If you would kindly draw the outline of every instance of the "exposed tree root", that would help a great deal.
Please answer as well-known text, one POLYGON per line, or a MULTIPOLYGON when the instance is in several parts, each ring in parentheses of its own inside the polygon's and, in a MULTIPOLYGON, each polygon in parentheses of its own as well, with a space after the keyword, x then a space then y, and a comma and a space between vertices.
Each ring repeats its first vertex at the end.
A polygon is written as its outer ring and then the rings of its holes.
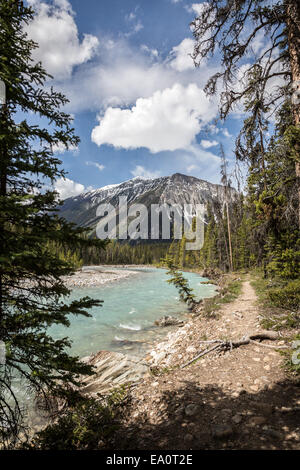
POLYGON ((218 339, 214 340, 206 341, 202 341, 199 343, 206 344, 213 344, 215 345, 202 351, 196 356, 191 360, 181 366, 181 370, 186 367, 195 361, 203 356, 208 354, 214 351, 219 352, 224 351, 231 350, 238 347, 252 343, 262 346, 277 349, 286 349, 288 346, 280 346, 264 344, 255 340, 277 340, 281 338, 279 333, 275 332, 265 331, 266 332, 257 333, 249 335, 245 335, 241 340, 235 341, 226 341, 218 339))

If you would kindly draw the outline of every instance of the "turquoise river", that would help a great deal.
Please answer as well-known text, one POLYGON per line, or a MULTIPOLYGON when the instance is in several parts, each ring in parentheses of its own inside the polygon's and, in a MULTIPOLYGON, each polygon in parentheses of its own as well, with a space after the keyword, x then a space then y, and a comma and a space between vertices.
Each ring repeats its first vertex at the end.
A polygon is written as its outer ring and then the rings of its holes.
MULTIPOLYGON (((77 288, 72 291, 71 299, 77 299, 87 295, 95 299, 100 299, 104 301, 102 307, 96 307, 90 310, 92 317, 71 317, 71 324, 69 328, 57 326, 51 328, 52 335, 56 338, 61 338, 67 336, 72 340, 72 353, 81 357, 86 356, 101 350, 107 350, 123 352, 129 354, 143 354, 153 342, 164 337, 171 328, 159 328, 154 325, 154 321, 165 315, 169 315, 179 318, 186 319, 188 314, 187 307, 179 300, 177 291, 174 286, 167 283, 168 278, 165 269, 143 268, 129 268, 136 271, 135 275, 120 280, 107 283, 98 287, 77 288)), ((184 273, 194 291, 197 299, 214 296, 215 286, 208 284, 201 284, 201 281, 208 280, 195 273, 184 273)), ((112 267, 108 266, 100 270, 113 271, 112 267)))

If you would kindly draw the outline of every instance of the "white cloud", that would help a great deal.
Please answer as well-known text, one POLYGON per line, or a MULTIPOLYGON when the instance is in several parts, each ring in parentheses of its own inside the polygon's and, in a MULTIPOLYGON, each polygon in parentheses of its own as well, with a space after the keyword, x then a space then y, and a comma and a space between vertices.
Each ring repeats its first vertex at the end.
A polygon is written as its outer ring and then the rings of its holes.
POLYGON ((222 132, 225 137, 229 138, 233 137, 229 132, 227 128, 223 128, 225 129, 222 129, 222 132))
POLYGON ((130 23, 134 23, 131 28, 130 31, 124 34, 125 37, 129 37, 139 32, 144 27, 140 20, 137 17, 137 11, 139 10, 139 6, 137 6, 134 11, 130 12, 131 13, 125 16, 126 21, 130 23))
POLYGON ((63 200, 73 196, 75 196, 85 191, 85 186, 81 184, 67 178, 59 178, 54 184, 54 188, 59 194, 61 199, 63 200))
POLYGON ((191 54, 193 53, 194 47, 194 40, 189 38, 185 38, 178 46, 174 46, 170 54, 173 58, 170 63, 171 67, 180 72, 191 69, 194 69, 195 67, 191 54))
POLYGON ((196 165, 194 164, 190 164, 192 165, 187 166, 186 170, 189 174, 198 169, 200 168, 196 165))
POLYGON ((172 88, 168 88, 161 91, 156 91, 150 98, 139 98, 131 109, 125 109, 108 107, 103 116, 99 116, 99 125, 92 130, 92 141, 99 146, 106 144, 119 148, 132 149, 146 146, 152 153, 163 151, 171 151, 186 148, 191 145, 203 126, 217 115, 217 106, 215 102, 208 100, 204 92, 195 84, 190 84, 186 87, 177 83, 172 88))
POLYGON ((140 31, 144 28, 143 24, 140 21, 136 21, 138 22, 134 25, 132 27, 130 31, 124 34, 125 37, 129 37, 139 32, 140 31))
POLYGON ((145 169, 143 166, 139 165, 137 165, 131 172, 131 174, 135 177, 153 178, 157 178, 160 176, 160 172, 158 171, 153 171, 145 169))
POLYGON ((141 51, 145 52, 149 54, 154 58, 156 58, 160 55, 159 54, 157 49, 152 49, 147 46, 148 45, 142 44, 140 47, 141 51))
MULTIPOLYGON (((62 91, 68 96, 71 102, 67 111, 78 112, 88 109, 98 111, 110 105, 119 106, 127 106, 135 102, 138 97, 149 97, 157 90, 163 89, 174 84, 178 79, 176 71, 170 67, 157 61, 153 62, 153 56, 149 56, 148 51, 136 50, 132 50, 124 41, 106 43, 101 52, 100 62, 93 64, 89 64, 80 68, 75 74, 74 80, 69 81, 61 86, 62 91)), ((183 82, 191 79, 190 78, 182 77, 183 82)))
POLYGON ((128 15, 126 15, 126 19, 127 21, 131 21, 135 19, 136 17, 136 13, 134 12, 132 12, 128 15))
POLYGON ((79 152, 79 150, 77 146, 73 145, 69 145, 68 149, 62 142, 60 142, 52 146, 53 153, 62 154, 66 152, 71 152, 74 154, 78 154, 79 152))
POLYGON ((212 182, 219 182, 220 178, 220 167, 221 161, 220 157, 216 155, 209 150, 201 148, 198 144, 193 144, 185 151, 180 155, 181 159, 185 164, 187 173, 191 174, 197 177, 206 179, 212 182))
POLYGON ((204 7, 206 7, 208 3, 209 2, 203 2, 201 3, 195 3, 186 6, 186 10, 191 13, 195 13, 198 17, 199 16, 202 14, 204 7))
POLYGON ((68 0, 54 0, 53 5, 48 4, 38 0, 28 0, 28 3, 33 7, 37 14, 34 19, 25 29, 31 39, 39 43, 39 48, 33 52, 33 59, 42 62, 47 72, 54 76, 55 79, 62 80, 70 77, 74 66, 82 64, 88 61, 94 54, 99 42, 95 36, 88 34, 84 34, 82 42, 79 41, 78 30, 74 18, 74 13, 68 0))
POLYGON ((214 140, 215 141, 204 140, 206 139, 203 140, 202 139, 200 143, 202 147, 206 149, 207 148, 213 147, 219 144, 218 143, 218 142, 214 140))
POLYGON ((174 54, 168 55, 164 61, 158 52, 144 44, 138 47, 132 46, 124 38, 114 39, 108 37, 102 38, 99 53, 96 59, 77 68, 74 72, 72 79, 60 84, 61 91, 68 96, 71 102, 67 107, 68 112, 76 113, 87 110, 92 111, 104 110, 107 106, 114 106, 127 107, 133 104, 139 98, 150 98, 155 91, 172 87, 176 82, 186 86, 190 83, 196 83, 200 88, 204 86, 208 78, 218 70, 217 66, 208 65, 199 69, 194 67, 179 71, 171 65, 172 61, 177 58, 174 54))
POLYGON ((103 171, 105 168, 106 167, 102 164, 100 164, 96 162, 87 161, 86 164, 88 166, 95 166, 99 171, 103 171))

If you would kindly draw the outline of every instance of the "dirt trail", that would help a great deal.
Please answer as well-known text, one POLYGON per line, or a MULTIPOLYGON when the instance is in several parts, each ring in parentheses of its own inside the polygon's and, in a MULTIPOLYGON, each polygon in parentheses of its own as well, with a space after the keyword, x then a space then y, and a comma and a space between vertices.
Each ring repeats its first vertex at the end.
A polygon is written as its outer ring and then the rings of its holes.
POLYGON ((212 339, 240 340, 244 335, 262 331, 259 321, 259 309, 255 292, 248 278, 243 284, 241 295, 232 303, 223 305, 217 319, 209 319, 198 316, 169 336, 168 340, 160 344, 151 355, 151 359, 160 369, 159 374, 147 377, 135 388, 131 391, 130 401, 125 411, 121 427, 112 444, 114 448, 129 449, 300 449, 300 391, 298 386, 287 379, 284 372, 282 355, 273 348, 267 348, 265 344, 282 346, 284 341, 265 341, 260 345, 250 344, 222 353, 210 353, 184 369, 180 369, 181 365, 194 357, 204 346, 199 342, 212 339))

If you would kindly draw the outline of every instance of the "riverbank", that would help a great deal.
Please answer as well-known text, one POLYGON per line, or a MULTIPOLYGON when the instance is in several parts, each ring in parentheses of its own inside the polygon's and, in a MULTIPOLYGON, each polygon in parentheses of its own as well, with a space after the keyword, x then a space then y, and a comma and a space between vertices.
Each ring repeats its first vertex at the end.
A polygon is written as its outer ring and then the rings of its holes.
MULTIPOLYGON (((75 448, 127 450, 154 450, 203 449, 207 450, 230 449, 300 449, 300 432, 299 423, 300 401, 299 380, 288 375, 284 367, 284 358, 281 353, 286 351, 295 332, 286 326, 279 332, 265 330, 261 323, 265 308, 259 303, 249 277, 239 280, 242 287, 231 302, 226 297, 230 283, 222 287, 214 302, 215 311, 205 310, 204 304, 199 312, 194 312, 184 326, 175 330, 163 341, 156 344, 145 359, 136 363, 120 356, 108 365, 113 356, 102 353, 94 357, 93 363, 99 366, 100 375, 87 379, 85 390, 89 396, 99 399, 97 392, 103 384, 103 376, 114 378, 122 377, 136 383, 115 389, 112 395, 103 401, 113 411, 109 423, 102 409, 89 418, 84 408, 80 416, 86 429, 93 428, 92 441, 89 433, 75 448)), ((59 439, 60 425, 53 429, 54 444, 59 439)), ((65 443, 66 431, 63 426, 61 440, 65 443)), ((49 446, 49 433, 42 445, 49 446)), ((108 392, 111 383, 106 382, 108 392)), ((72 423, 72 409, 69 416, 72 423)))
POLYGON ((217 315, 194 317, 182 328, 171 334, 167 340, 157 345, 147 358, 151 373, 129 392, 128 405, 120 420, 120 429, 107 444, 107 448, 124 449, 300 449, 300 429, 299 425, 300 397, 299 383, 288 376, 283 367, 284 360, 281 354, 290 343, 291 331, 287 329, 273 335, 275 340, 252 341, 236 346, 242 338, 263 334, 273 334, 264 330, 260 323, 262 310, 250 281, 247 277, 242 283, 242 293, 231 303, 222 305, 217 315), (226 343, 229 347, 217 349, 218 341, 226 343), (200 351, 204 352, 215 347, 214 350, 196 359, 200 351))
POLYGON ((96 287, 101 286, 105 284, 117 281, 130 277, 136 276, 137 272, 130 270, 125 270, 130 266, 85 266, 80 270, 76 271, 73 275, 63 277, 63 281, 67 288, 90 287, 96 287), (108 270, 111 268, 113 271, 108 270))

